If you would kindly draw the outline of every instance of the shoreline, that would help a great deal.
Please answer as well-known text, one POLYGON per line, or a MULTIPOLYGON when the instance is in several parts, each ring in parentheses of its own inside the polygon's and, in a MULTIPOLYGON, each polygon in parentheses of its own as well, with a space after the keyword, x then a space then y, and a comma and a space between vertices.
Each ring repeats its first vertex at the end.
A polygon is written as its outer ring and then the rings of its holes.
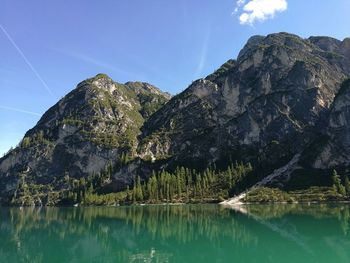
POLYGON ((252 205, 298 205, 298 204, 303 205, 327 204, 350 204, 350 200, 333 201, 329 200, 323 201, 306 201, 284 202, 243 202, 239 202, 231 204, 220 202, 209 202, 183 203, 179 202, 173 203, 146 203, 126 204, 104 205, 79 205, 45 206, 20 206, 0 205, 0 208, 21 208, 19 209, 28 208, 80 208, 103 207, 126 207, 157 206, 171 206, 194 205, 218 205, 224 207, 242 207, 252 205))

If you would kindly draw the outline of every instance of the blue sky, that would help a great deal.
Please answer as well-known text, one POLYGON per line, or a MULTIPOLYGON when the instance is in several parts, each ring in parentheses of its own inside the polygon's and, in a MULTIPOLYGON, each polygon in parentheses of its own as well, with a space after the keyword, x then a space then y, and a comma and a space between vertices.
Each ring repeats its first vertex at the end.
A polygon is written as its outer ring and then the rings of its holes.
POLYGON ((168 92, 175 94, 183 90, 194 80, 205 76, 213 71, 230 58, 235 58, 249 37, 256 34, 265 35, 270 33, 283 31, 297 34, 303 37, 314 35, 326 35, 341 39, 350 36, 350 0, 344 0, 196 0, 131 0, 125 1, 105 0, 101 1, 83 0, 1 0, 0 15, 0 122, 0 155, 20 141, 26 130, 34 126, 42 114, 60 98, 75 87, 78 82, 102 72, 109 74, 117 83, 136 80, 149 82, 168 92))

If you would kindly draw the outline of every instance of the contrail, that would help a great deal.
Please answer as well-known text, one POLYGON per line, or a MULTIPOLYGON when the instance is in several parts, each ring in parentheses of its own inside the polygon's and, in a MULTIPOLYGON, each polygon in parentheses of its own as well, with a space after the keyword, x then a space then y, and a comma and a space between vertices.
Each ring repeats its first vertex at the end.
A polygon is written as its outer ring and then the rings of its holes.
POLYGON ((43 85, 49 94, 53 97, 55 97, 52 91, 48 86, 47 84, 40 75, 21 50, 9 34, 1 24, 0 23, 0 28, 5 35, 11 43, 21 56, 25 62, 29 67, 38 79, 43 85))
POLYGON ((36 116, 41 116, 41 114, 34 112, 29 111, 16 108, 11 107, 3 106, 0 105, 0 109, 8 110, 13 111, 24 113, 36 116))

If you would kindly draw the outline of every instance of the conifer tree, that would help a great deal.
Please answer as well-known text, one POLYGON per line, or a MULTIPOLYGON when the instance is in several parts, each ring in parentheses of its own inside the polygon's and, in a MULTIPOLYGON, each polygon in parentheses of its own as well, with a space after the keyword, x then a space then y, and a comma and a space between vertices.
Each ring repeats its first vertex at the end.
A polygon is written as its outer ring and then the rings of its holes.
POLYGON ((345 176, 345 182, 344 184, 345 188, 347 197, 348 196, 350 196, 350 181, 348 177, 349 176, 345 176))
POLYGON ((345 187, 341 184, 341 180, 339 175, 338 174, 336 170, 333 170, 333 174, 332 179, 333 183, 333 187, 336 192, 342 195, 345 195, 346 193, 345 187))

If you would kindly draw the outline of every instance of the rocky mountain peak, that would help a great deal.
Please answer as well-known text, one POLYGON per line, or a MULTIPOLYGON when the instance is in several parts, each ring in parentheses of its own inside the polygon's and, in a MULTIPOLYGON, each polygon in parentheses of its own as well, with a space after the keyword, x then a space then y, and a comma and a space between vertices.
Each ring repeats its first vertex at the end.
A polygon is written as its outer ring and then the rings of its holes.
POLYGON ((239 53, 237 60, 240 61, 244 60, 246 56, 248 56, 254 51, 268 48, 272 46, 275 47, 283 47, 293 49, 300 49, 309 51, 312 49, 309 42, 296 35, 288 33, 282 32, 278 33, 270 34, 266 36, 256 35, 249 38, 246 44, 243 48, 239 53))
POLYGON ((170 94, 166 92, 162 92, 161 90, 154 86, 148 83, 144 82, 140 82, 134 81, 136 82, 127 82, 124 84, 128 87, 134 92, 139 95, 140 94, 144 94, 149 93, 160 96, 164 97, 164 98, 169 100, 171 97, 171 95, 170 94))
POLYGON ((295 154, 311 140, 310 130, 318 130, 320 121, 326 116, 342 83, 347 76, 346 62, 335 57, 329 58, 329 54, 307 40, 292 34, 284 33, 279 33, 266 36, 255 36, 250 38, 236 60, 229 60, 216 71, 204 79, 196 80, 182 93, 176 96, 147 121, 143 129, 144 140, 147 144, 141 142, 142 150, 147 149, 150 155, 157 156, 167 154, 175 157, 171 160, 192 159, 218 160, 229 153, 240 157, 247 156, 246 161, 252 161, 256 158, 268 163, 274 163, 278 159, 288 159, 291 155, 295 154), (281 155, 272 157, 266 154, 273 150, 281 155), (278 141, 278 147, 271 145, 271 141, 278 141), (250 154, 246 152, 249 147, 250 154), (155 138, 153 134, 158 134, 155 138))
MULTIPOLYGON (((25 176, 27 183, 38 184, 44 181, 49 183, 56 182, 62 184, 61 179, 67 175, 73 178, 85 177, 101 171, 110 163, 114 163, 121 154, 135 156, 138 142, 137 137, 146 118, 168 101, 169 96, 161 92, 158 88, 146 83, 141 84, 143 91, 139 92, 127 85, 117 83, 105 74, 99 74, 94 77, 84 80, 45 113, 36 125, 26 133, 19 147, 7 155, 4 159, 0 159, 0 177, 5 174, 13 174, 13 185, 7 191, 13 192, 16 187, 16 180, 25 176)), ((3 181, 0 184, 0 191, 7 182, 3 181)))
POLYGON ((245 55, 245 53, 249 50, 251 50, 259 46, 259 45, 265 38, 265 36, 257 35, 250 37, 247 42, 244 46, 239 53, 237 58, 238 60, 245 55))
POLYGON ((91 78, 89 78, 81 82, 77 85, 76 89, 85 89, 95 95, 99 93, 100 92, 108 91, 111 95, 112 94, 116 91, 120 93, 120 84, 113 81, 108 75, 100 73, 95 76, 91 78))
POLYGON ((321 36, 313 36, 309 38, 309 41, 313 44, 317 46, 321 49, 328 52, 334 52, 339 53, 340 49, 340 44, 341 46, 342 41, 339 40, 331 37, 321 36))
POLYGON ((343 54, 349 59, 350 59, 350 38, 345 38, 342 42, 340 48, 343 54))

